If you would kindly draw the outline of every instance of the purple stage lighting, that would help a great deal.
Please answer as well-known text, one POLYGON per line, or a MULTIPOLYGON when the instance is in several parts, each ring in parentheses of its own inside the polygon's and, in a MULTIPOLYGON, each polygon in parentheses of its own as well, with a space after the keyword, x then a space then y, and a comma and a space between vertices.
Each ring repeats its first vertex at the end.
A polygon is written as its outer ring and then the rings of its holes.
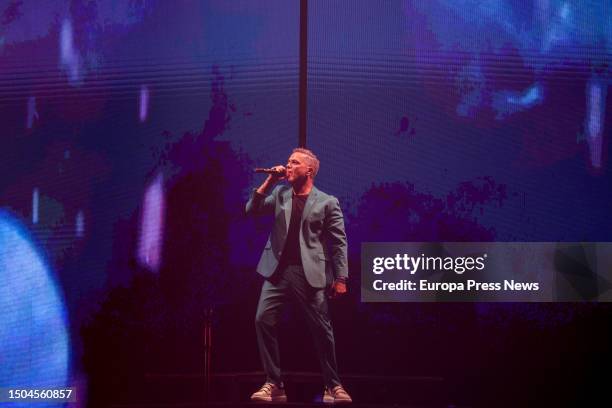
POLYGON ((589 148, 590 158, 591 165, 595 168, 601 168, 602 164, 602 147, 603 143, 602 136, 602 125, 605 113, 603 107, 605 106, 606 90, 599 81, 593 80, 588 83, 586 92, 587 94, 587 103, 588 111, 586 119, 586 128, 587 140, 589 148))
POLYGON ((39 206, 39 192, 38 188, 34 188, 33 192, 32 201, 32 222, 33 224, 37 224, 39 219, 39 212, 38 214, 39 206))
POLYGON ((144 197, 140 238, 137 257, 140 264, 153 271, 157 271, 160 265, 161 257, 161 248, 163 233, 165 202, 163 188, 163 179, 161 173, 148 187, 144 197))
POLYGON ((149 97, 149 91, 147 86, 146 85, 142 85, 140 90, 139 107, 139 116, 140 122, 144 122, 147 118, 148 113, 149 97))
POLYGON ((26 125, 27 129, 31 129, 33 125, 35 120, 38 120, 39 116, 37 111, 36 108, 36 98, 32 96, 31 95, 28 99, 27 106, 27 120, 26 125))
POLYGON ((73 30, 70 20, 67 19, 63 21, 60 36, 60 59, 62 67, 66 70, 70 84, 77 85, 80 83, 80 65, 79 56, 75 49, 73 39, 73 30))
POLYGON ((79 210, 76 216, 75 224, 76 226, 76 236, 80 238, 84 236, 84 214, 82 210, 79 210))

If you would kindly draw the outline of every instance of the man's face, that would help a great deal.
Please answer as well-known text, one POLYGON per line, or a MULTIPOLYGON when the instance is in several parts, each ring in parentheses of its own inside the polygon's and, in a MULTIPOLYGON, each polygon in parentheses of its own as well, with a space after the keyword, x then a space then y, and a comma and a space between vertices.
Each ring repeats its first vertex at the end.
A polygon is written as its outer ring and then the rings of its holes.
POLYGON ((304 154, 300 153, 293 153, 289 158, 287 162, 286 169, 287 169, 286 173, 287 181, 292 184, 297 181, 301 181, 305 180, 312 171, 310 167, 307 164, 306 158, 304 154))

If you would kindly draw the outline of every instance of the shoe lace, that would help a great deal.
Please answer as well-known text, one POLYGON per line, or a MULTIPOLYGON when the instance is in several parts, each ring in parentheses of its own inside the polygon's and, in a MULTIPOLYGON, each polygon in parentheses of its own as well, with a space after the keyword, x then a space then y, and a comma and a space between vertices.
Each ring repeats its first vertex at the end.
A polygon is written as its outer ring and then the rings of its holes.
POLYGON ((264 392, 268 394, 272 394, 271 393, 274 385, 271 383, 266 383, 261 387, 260 392, 264 392))
POLYGON ((335 397, 336 397, 337 394, 341 392, 346 392, 343 388, 342 386, 335 386, 330 390, 330 394, 335 397))

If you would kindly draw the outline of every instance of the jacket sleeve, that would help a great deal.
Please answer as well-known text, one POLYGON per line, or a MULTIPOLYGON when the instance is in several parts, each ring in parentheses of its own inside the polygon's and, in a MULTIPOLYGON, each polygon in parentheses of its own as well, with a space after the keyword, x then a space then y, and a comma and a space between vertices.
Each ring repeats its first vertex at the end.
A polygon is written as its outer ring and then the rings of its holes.
POLYGON ((279 187, 277 185, 269 195, 265 195, 258 193, 256 189, 254 189, 250 198, 246 205, 245 211, 246 215, 261 215, 272 214, 274 213, 276 197, 279 187))
POLYGON ((337 198, 332 197, 332 203, 326 218, 326 223, 325 225, 331 249, 332 260, 335 278, 342 277, 348 278, 347 242, 346 232, 345 231, 343 215, 337 198))

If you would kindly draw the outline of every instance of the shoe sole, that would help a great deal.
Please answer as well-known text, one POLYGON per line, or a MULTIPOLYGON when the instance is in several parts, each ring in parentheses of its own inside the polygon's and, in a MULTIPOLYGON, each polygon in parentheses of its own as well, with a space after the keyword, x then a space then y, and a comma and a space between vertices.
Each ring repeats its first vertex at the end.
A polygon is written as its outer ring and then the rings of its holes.
POLYGON ((352 403, 352 400, 344 399, 337 400, 332 397, 327 397, 329 398, 323 397, 322 402, 325 404, 347 404, 352 403))
POLYGON ((285 396, 281 396, 283 397, 276 397, 268 399, 256 398, 251 398, 252 403, 253 402, 260 403, 286 403, 287 401, 287 397, 285 396))

